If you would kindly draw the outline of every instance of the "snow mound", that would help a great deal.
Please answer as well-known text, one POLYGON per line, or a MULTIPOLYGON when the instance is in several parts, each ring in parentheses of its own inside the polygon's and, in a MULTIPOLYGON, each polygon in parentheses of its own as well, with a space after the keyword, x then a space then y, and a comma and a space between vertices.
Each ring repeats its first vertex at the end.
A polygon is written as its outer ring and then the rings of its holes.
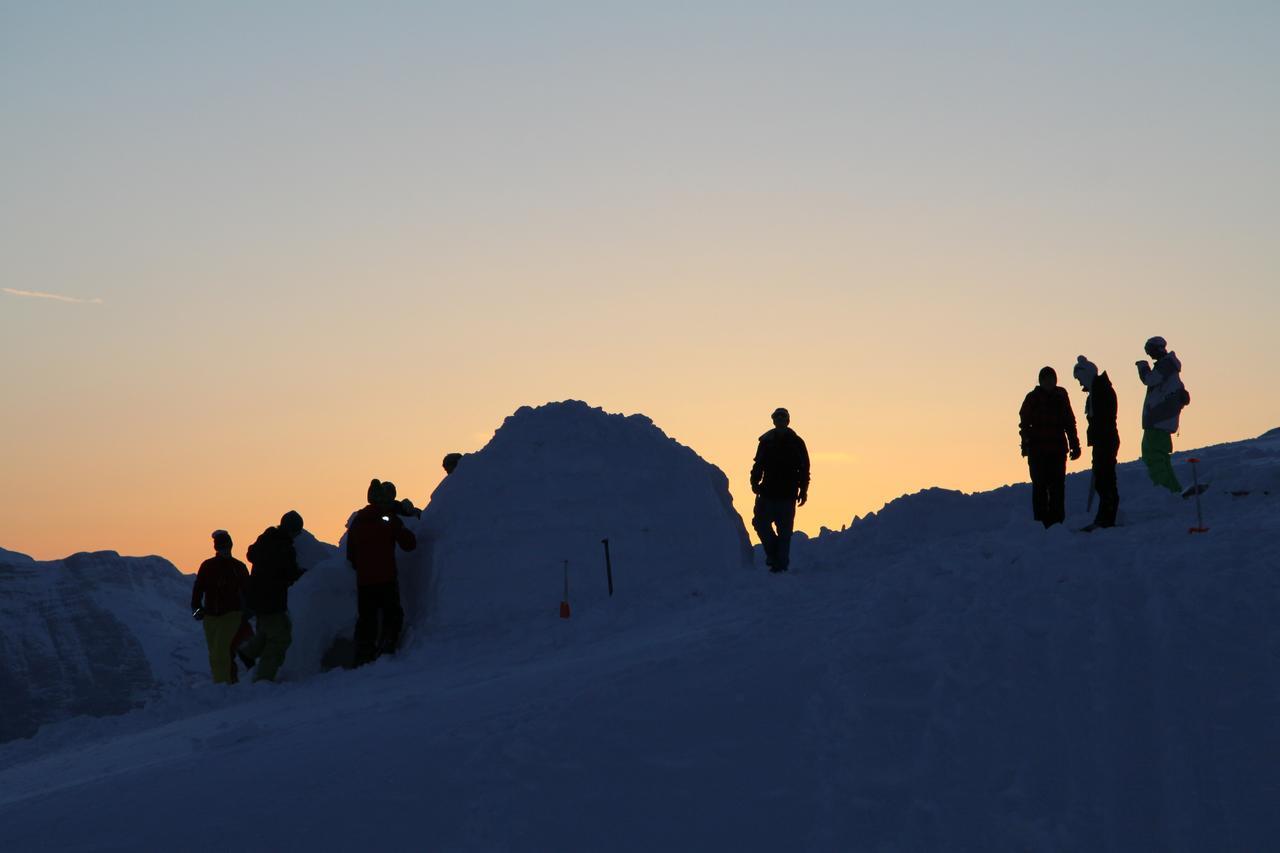
POLYGON ((189 682, 208 672, 203 639, 185 606, 192 580, 160 557, 126 558, 114 552, 81 553, 56 561, 37 561, 15 552, 1 551, 0 556, 0 691, 4 708, 0 718, 0 742, 33 735, 41 725, 72 716, 120 714, 144 703, 164 684, 189 682))
POLYGON ((554 616, 562 596, 565 560, 570 578, 570 605, 575 608, 593 607, 609 599, 602 539, 609 539, 617 595, 631 600, 668 594, 689 595, 692 585, 750 567, 750 546, 742 520, 735 510, 724 473, 669 437, 646 417, 609 414, 577 400, 520 409, 507 419, 483 449, 464 458, 455 472, 440 483, 416 528, 420 549, 402 560, 401 582, 409 624, 443 627, 489 625, 554 616))

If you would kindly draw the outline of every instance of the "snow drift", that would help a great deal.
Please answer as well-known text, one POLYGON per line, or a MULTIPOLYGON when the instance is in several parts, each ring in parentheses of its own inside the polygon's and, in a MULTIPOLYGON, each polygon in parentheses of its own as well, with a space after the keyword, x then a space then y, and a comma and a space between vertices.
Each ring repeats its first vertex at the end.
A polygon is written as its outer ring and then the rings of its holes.
POLYGON ((155 695, 162 685, 190 682, 208 667, 203 638, 187 609, 192 580, 160 557, 128 558, 113 552, 81 553, 56 561, 38 561, 14 552, 0 552, 0 741, 30 736, 44 723, 76 715, 121 714, 155 695))

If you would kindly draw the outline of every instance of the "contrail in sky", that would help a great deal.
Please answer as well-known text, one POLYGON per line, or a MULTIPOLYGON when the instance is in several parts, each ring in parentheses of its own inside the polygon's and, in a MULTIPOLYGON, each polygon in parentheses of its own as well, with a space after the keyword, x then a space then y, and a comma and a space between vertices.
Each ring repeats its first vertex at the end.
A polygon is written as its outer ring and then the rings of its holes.
POLYGON ((102 298, 86 299, 82 299, 55 294, 41 292, 20 290, 9 288, 0 288, 5 293, 16 297, 46 299, 67 303, 86 304, 103 304, 102 298))

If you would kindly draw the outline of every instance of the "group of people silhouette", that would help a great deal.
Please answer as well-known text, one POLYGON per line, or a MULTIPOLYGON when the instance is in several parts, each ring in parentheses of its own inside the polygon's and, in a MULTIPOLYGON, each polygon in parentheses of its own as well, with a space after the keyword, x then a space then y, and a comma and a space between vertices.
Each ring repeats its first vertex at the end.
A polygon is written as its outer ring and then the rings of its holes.
MULTIPOLYGON (((254 680, 275 680, 293 638, 288 611, 288 588, 303 575, 293 542, 303 530, 303 518, 295 511, 288 511, 278 525, 267 528, 246 552, 252 571, 232 555, 233 541, 227 530, 212 533, 214 556, 202 563, 194 581, 191 604, 194 618, 203 623, 214 682, 236 682, 236 659, 255 672, 254 680)), ((415 550, 417 538, 401 519, 422 514, 408 499, 397 500, 395 484, 375 479, 369 484, 366 506, 352 514, 347 525, 346 558, 354 572, 357 597, 354 662, 357 666, 397 650, 403 623, 395 552, 415 550)), ((760 436, 749 479, 754 499, 752 521, 771 573, 788 572, 796 509, 808 501, 811 463, 805 442, 790 426, 790 412, 781 406, 772 413, 773 428, 760 436)), ((1057 372, 1048 365, 1040 370, 1038 386, 1026 395, 1020 410, 1021 453, 1027 458, 1032 486, 1032 516, 1047 528, 1063 522, 1066 463, 1083 455, 1068 392, 1057 385, 1057 372)), ((1136 362, 1139 378, 1146 388, 1142 416, 1142 456, 1154 484, 1178 493, 1182 489, 1171 464, 1172 436, 1178 430, 1181 411, 1191 400, 1181 380, 1181 363, 1162 337, 1151 337, 1143 347, 1150 359, 1136 362)), ((1071 371, 1086 395, 1087 443, 1092 449, 1092 487, 1099 499, 1097 515, 1084 531, 1115 526, 1120 499, 1115 475, 1120 441, 1117 425, 1118 398, 1109 375, 1082 354, 1071 371)), ((447 476, 455 470, 464 454, 449 453, 442 462, 447 476)))
MULTIPOLYGON (((1040 370, 1039 383, 1024 399, 1019 415, 1022 456, 1027 458, 1032 485, 1032 517, 1048 528, 1065 520, 1065 480, 1067 459, 1077 460, 1082 454, 1076 421, 1066 389, 1058 387, 1056 371, 1048 365, 1040 370)), ((1154 484, 1178 494, 1183 491, 1171 464, 1172 436, 1178 431, 1181 411, 1191 400, 1181 378, 1181 363, 1162 336, 1148 338, 1143 348, 1151 360, 1135 361, 1139 378, 1146 389, 1143 405, 1141 457, 1154 484)), ((1120 500, 1116 474, 1120 438, 1117 424, 1118 402, 1110 377, 1084 355, 1078 357, 1072 373, 1086 394, 1087 442, 1092 449, 1092 487, 1099 497, 1098 511, 1092 523, 1082 529, 1087 532, 1115 525, 1120 500)))

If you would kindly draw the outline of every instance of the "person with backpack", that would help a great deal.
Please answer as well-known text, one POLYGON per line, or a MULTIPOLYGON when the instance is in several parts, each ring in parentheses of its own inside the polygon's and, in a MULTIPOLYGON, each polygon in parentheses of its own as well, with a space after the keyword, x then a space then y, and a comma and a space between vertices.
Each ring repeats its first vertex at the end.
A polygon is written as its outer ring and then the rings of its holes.
POLYGON ((810 477, 810 461, 805 442, 789 427, 790 419, 788 410, 780 407, 772 413, 773 429, 760 436, 750 477, 751 491, 756 495, 752 523, 762 545, 770 573, 788 572, 790 539, 793 532, 796 509, 806 503, 810 477))
POLYGON ((215 555, 202 563, 196 575, 191 598, 192 617, 202 622, 207 644, 211 672, 214 683, 235 683, 235 665, 232 652, 235 639, 241 627, 249 581, 249 572, 244 563, 231 556, 233 544, 230 534, 222 529, 212 532, 215 555))
POLYGON ((395 550, 414 551, 417 543, 414 533, 404 525, 393 487, 373 479, 368 490, 368 505, 354 514, 349 522, 347 538, 347 558, 356 575, 357 593, 357 620, 355 630, 355 662, 357 667, 370 662, 383 654, 393 654, 397 649, 404 618, 400 597, 395 550))
POLYGON ((1191 401, 1180 376, 1182 365, 1175 353, 1167 350, 1167 343, 1164 338, 1156 336, 1149 339, 1144 346, 1145 353, 1154 361, 1154 366, 1145 360, 1135 361, 1140 379, 1146 387, 1142 418, 1143 436, 1140 456, 1147 467, 1152 483, 1176 493, 1182 493, 1182 488, 1171 464, 1172 436, 1179 430, 1180 412, 1191 401))
POLYGON ((256 667, 254 682, 264 680, 273 681, 283 663, 292 640, 292 625, 288 612, 288 588, 305 573, 298 565, 294 541, 303 529, 303 518, 298 512, 292 510, 284 514, 279 525, 267 528, 247 551, 247 556, 253 567, 250 579, 250 604, 256 616, 256 632, 240 649, 238 654, 247 667, 256 667))
POLYGON ((1087 422, 1086 440, 1092 451, 1091 463, 1093 487, 1099 498, 1099 507, 1093 522, 1082 529, 1086 532, 1114 526, 1119 505, 1119 496, 1116 471, 1120 441, 1117 425, 1118 407, 1116 393, 1106 371, 1100 373, 1097 366, 1081 354, 1072 373, 1087 395, 1085 407, 1087 422))
POLYGON ((1068 453, 1073 461, 1079 459, 1081 451, 1075 418, 1066 389, 1058 387, 1056 371, 1047 365, 1039 373, 1037 387, 1027 394, 1020 410, 1021 454, 1027 458, 1032 485, 1033 518, 1048 528, 1065 520, 1065 472, 1068 453))

